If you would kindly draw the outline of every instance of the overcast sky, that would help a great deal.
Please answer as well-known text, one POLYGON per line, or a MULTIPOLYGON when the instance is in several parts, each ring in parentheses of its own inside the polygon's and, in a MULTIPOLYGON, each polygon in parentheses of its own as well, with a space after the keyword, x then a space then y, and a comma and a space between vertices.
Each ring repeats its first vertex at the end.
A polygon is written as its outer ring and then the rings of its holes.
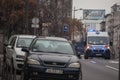
MULTIPOLYGON (((111 11, 111 6, 116 3, 120 4, 120 0, 73 0, 73 10, 75 6, 75 9, 81 9, 79 8, 86 9, 105 9, 106 10, 106 14, 110 13, 111 11)), ((79 10, 80 11, 75 11, 75 18, 76 18, 80 19, 82 15, 82 9, 81 11, 79 10)))

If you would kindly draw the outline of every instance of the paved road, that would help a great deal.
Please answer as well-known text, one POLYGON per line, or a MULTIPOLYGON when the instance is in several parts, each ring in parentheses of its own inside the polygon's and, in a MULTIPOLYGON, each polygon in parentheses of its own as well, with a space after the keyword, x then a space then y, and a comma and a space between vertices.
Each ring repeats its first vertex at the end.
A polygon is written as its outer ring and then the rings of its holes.
MULTIPOLYGON (((107 60, 100 58, 94 58, 92 59, 80 59, 82 66, 83 76, 83 80, 120 80, 118 79, 119 75, 118 77, 119 65, 118 60, 107 60)), ((15 80, 20 80, 20 76, 18 75, 17 74, 17 79, 15 80)), ((0 66, 0 70, 1 72, 1 68, 0 66)), ((1 57, 0 59, 1 61, 1 57)))
POLYGON ((94 59, 80 60, 82 64, 83 74, 83 80, 119 80, 118 77, 119 77, 118 72, 119 74, 119 65, 118 61, 114 60, 107 60, 100 58, 92 58, 94 59))

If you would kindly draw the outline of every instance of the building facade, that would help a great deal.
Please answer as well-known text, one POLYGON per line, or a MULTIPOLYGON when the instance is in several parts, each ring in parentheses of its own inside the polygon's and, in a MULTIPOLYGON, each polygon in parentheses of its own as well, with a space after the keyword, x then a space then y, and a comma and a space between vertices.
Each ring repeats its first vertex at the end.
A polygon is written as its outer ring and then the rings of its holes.
POLYGON ((100 24, 101 31, 105 31, 106 29, 105 25, 105 21, 102 21, 100 24))
POLYGON ((111 8, 111 13, 106 15, 105 18, 105 20, 106 32, 107 30, 110 36, 110 39, 113 43, 113 48, 112 46, 113 50, 114 54, 115 54, 115 58, 118 58, 119 57, 119 53, 120 51, 118 47, 120 46, 120 4, 114 4, 111 8))
POLYGON ((116 56, 116 57, 120 57, 119 56, 120 49, 118 48, 120 45, 120 4, 114 4, 111 8, 111 12, 113 16, 113 45, 116 56))

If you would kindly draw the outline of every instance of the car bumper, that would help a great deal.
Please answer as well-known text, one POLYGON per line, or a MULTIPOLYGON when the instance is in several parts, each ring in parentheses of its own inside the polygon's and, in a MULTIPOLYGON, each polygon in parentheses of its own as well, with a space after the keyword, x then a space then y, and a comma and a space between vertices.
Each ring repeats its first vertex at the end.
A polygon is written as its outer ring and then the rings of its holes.
POLYGON ((98 50, 93 50, 90 49, 86 50, 86 53, 89 53, 90 56, 104 56, 106 52, 107 53, 110 53, 110 50, 106 49, 107 50, 100 50, 102 49, 98 50))
POLYGON ((15 60, 14 64, 15 62, 14 67, 16 70, 22 70, 23 69, 24 61, 24 60, 15 59, 15 60))
POLYGON ((25 72, 25 76, 27 77, 27 80, 29 78, 34 80, 38 80, 41 79, 39 80, 44 79, 46 80, 49 79, 55 80, 53 79, 62 80, 78 80, 80 72, 81 72, 80 69, 72 68, 60 68, 46 67, 39 66, 33 65, 31 65, 26 68, 25 69, 27 70, 23 70, 27 72, 25 72), (48 69, 52 69, 50 68, 54 69, 58 70, 58 69, 63 71, 63 73, 59 73, 61 74, 57 73, 49 73, 45 71, 48 69))

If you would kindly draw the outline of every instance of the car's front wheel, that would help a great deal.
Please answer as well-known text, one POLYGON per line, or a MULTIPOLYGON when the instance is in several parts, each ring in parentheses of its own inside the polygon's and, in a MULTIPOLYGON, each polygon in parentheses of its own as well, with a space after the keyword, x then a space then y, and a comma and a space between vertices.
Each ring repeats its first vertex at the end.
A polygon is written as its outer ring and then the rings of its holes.
POLYGON ((25 76, 25 72, 23 71, 22 70, 20 80, 30 80, 26 77, 28 76, 25 76))

